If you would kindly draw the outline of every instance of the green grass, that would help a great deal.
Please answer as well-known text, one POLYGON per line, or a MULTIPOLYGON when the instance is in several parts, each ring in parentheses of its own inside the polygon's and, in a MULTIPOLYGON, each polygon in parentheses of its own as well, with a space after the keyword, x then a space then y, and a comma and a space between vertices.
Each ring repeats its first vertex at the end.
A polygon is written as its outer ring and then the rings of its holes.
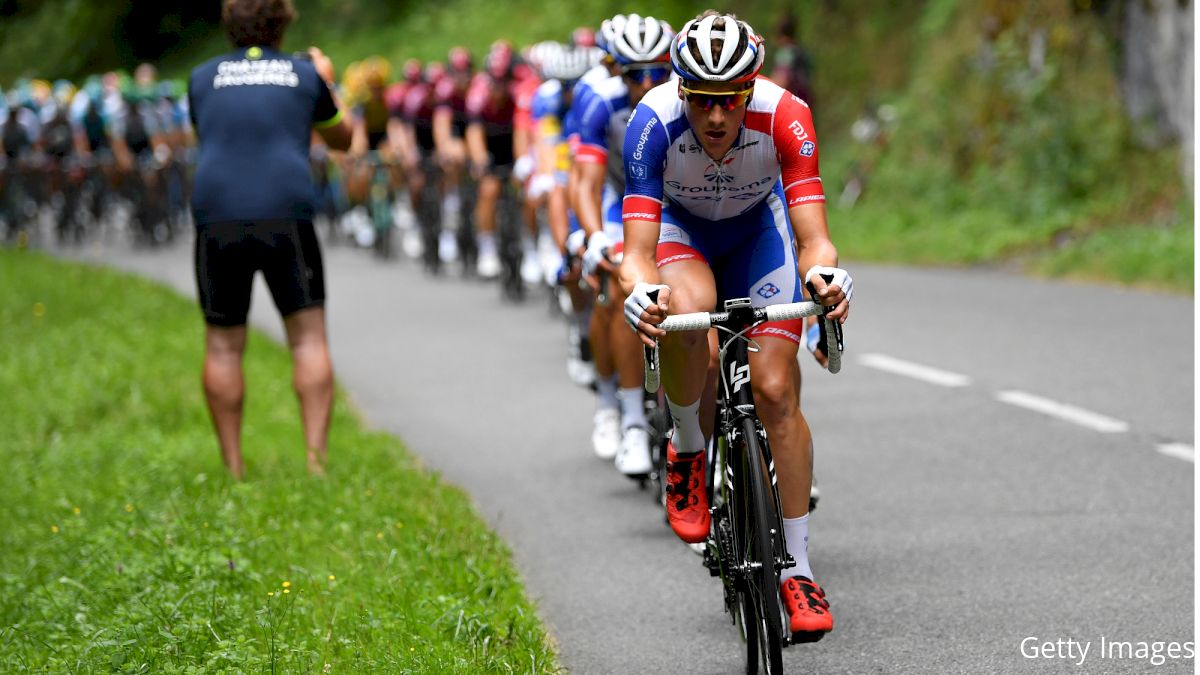
POLYGON ((223 470, 202 398, 199 377, 203 325, 197 308, 177 295, 135 278, 10 249, 0 249, 0 389, 7 393, 0 428, 5 464, 0 491, 0 659, 4 669, 62 672, 555 672, 557 662, 531 604, 526 600, 505 546, 479 520, 465 495, 419 465, 393 436, 365 430, 342 395, 337 398, 332 431, 330 475, 323 479, 308 477, 288 357, 281 347, 254 333, 247 356, 246 483, 234 483, 223 470))

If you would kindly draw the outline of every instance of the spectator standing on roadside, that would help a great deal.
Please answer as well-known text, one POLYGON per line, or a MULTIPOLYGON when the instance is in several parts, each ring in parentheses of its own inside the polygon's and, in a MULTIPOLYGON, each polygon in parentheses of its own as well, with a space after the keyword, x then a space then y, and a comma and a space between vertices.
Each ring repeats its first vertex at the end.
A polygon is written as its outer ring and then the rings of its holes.
POLYGON ((794 15, 788 10, 782 18, 778 27, 778 35, 772 47, 774 59, 769 79, 806 102, 812 109, 813 103, 813 93, 811 83, 811 58, 808 52, 796 42, 797 21, 794 15))
POLYGON ((225 464, 236 478, 242 478, 241 430, 244 396, 242 360, 246 343, 246 323, 254 274, 261 270, 283 319, 294 366, 293 384, 300 403, 309 471, 323 474, 333 395, 333 375, 326 334, 322 259, 312 222, 316 192, 310 176, 309 147, 314 127, 330 148, 344 150, 351 144, 351 127, 333 93, 334 70, 330 60, 315 47, 300 56, 280 52, 285 29, 297 18, 291 0, 223 0, 222 21, 235 50, 194 68, 189 80, 190 115, 200 144, 191 205, 196 225, 195 266, 200 303, 206 322, 203 386, 225 464))

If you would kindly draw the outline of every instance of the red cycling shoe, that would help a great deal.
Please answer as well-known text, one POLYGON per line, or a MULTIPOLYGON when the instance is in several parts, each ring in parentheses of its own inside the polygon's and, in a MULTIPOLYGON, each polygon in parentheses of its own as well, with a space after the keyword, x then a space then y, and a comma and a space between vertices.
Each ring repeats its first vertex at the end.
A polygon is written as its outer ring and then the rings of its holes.
POLYGON ((789 615, 789 624, 793 642, 816 642, 833 629, 834 623, 829 604, 821 587, 806 577, 801 576, 787 579, 781 583, 780 594, 789 615))
POLYGON ((688 543, 702 543, 708 535, 711 525, 711 519, 704 482, 706 457, 703 451, 692 457, 681 457, 677 455, 674 446, 670 443, 667 450, 666 474, 667 492, 667 515, 670 526, 680 539, 688 543))

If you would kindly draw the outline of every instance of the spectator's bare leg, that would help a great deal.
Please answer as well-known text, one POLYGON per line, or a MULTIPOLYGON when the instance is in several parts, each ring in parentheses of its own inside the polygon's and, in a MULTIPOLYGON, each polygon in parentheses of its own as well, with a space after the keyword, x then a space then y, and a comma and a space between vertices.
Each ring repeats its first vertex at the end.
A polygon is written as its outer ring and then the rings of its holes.
POLYGON ((203 371, 203 382, 207 403, 217 435, 224 463, 236 479, 241 480, 245 473, 240 444, 244 397, 244 381, 242 367, 242 359, 246 342, 246 327, 220 327, 209 325, 206 330, 206 347, 203 371))
POLYGON ((293 313, 284 318, 288 341, 292 354, 294 370, 293 384, 299 399, 307 451, 308 468, 312 473, 323 474, 326 461, 328 432, 332 410, 333 392, 333 374, 326 333, 324 307, 314 307, 293 313))

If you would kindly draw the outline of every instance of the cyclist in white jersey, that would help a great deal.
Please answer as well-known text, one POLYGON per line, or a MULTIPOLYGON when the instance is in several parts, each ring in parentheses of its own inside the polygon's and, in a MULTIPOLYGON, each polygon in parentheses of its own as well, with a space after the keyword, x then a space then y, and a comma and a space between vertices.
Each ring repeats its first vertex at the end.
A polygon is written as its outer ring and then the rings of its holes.
MULTIPOLYGON (((669 314, 715 310, 719 300, 749 296, 756 307, 802 300, 804 278, 832 319, 845 322, 852 293, 851 277, 839 267, 837 253, 829 237, 811 115, 806 104, 768 80, 757 77, 765 55, 762 40, 746 22, 710 11, 686 23, 671 47, 672 65, 681 82, 662 85, 649 92, 635 110, 625 139, 624 256, 620 271, 627 319, 647 345, 661 339, 662 379, 675 430, 668 452, 668 518, 674 531, 687 542, 703 542, 712 524, 704 487, 706 435, 712 435, 712 382, 706 383, 712 348, 703 333, 666 333, 656 326, 669 314)), ((780 590, 797 640, 817 640, 834 627, 823 589, 815 583, 808 557, 808 503, 812 472, 811 433, 799 407, 800 379, 797 352, 803 330, 798 321, 763 324, 750 333, 761 348, 750 355, 751 381, 757 411, 772 442, 788 549, 798 565, 784 571, 780 590)))
MULTIPOLYGON (((577 217, 588 237, 583 270, 591 277, 600 268, 611 275, 600 292, 611 298, 616 296, 612 261, 619 261, 622 251, 621 197, 626 182, 622 153, 628 121, 634 107, 651 88, 670 79, 669 51, 675 33, 665 21, 633 14, 627 16, 611 39, 610 52, 620 67, 620 74, 594 85, 590 99, 578 118, 580 139, 575 156, 579 168, 573 201, 578 207, 577 217)), ((643 476, 651 472, 650 438, 643 400, 642 350, 638 337, 622 325, 622 316, 614 302, 594 309, 590 331, 597 367, 597 409, 594 418, 593 446, 602 458, 610 437, 620 442, 615 457, 616 468, 626 476, 643 476)))

